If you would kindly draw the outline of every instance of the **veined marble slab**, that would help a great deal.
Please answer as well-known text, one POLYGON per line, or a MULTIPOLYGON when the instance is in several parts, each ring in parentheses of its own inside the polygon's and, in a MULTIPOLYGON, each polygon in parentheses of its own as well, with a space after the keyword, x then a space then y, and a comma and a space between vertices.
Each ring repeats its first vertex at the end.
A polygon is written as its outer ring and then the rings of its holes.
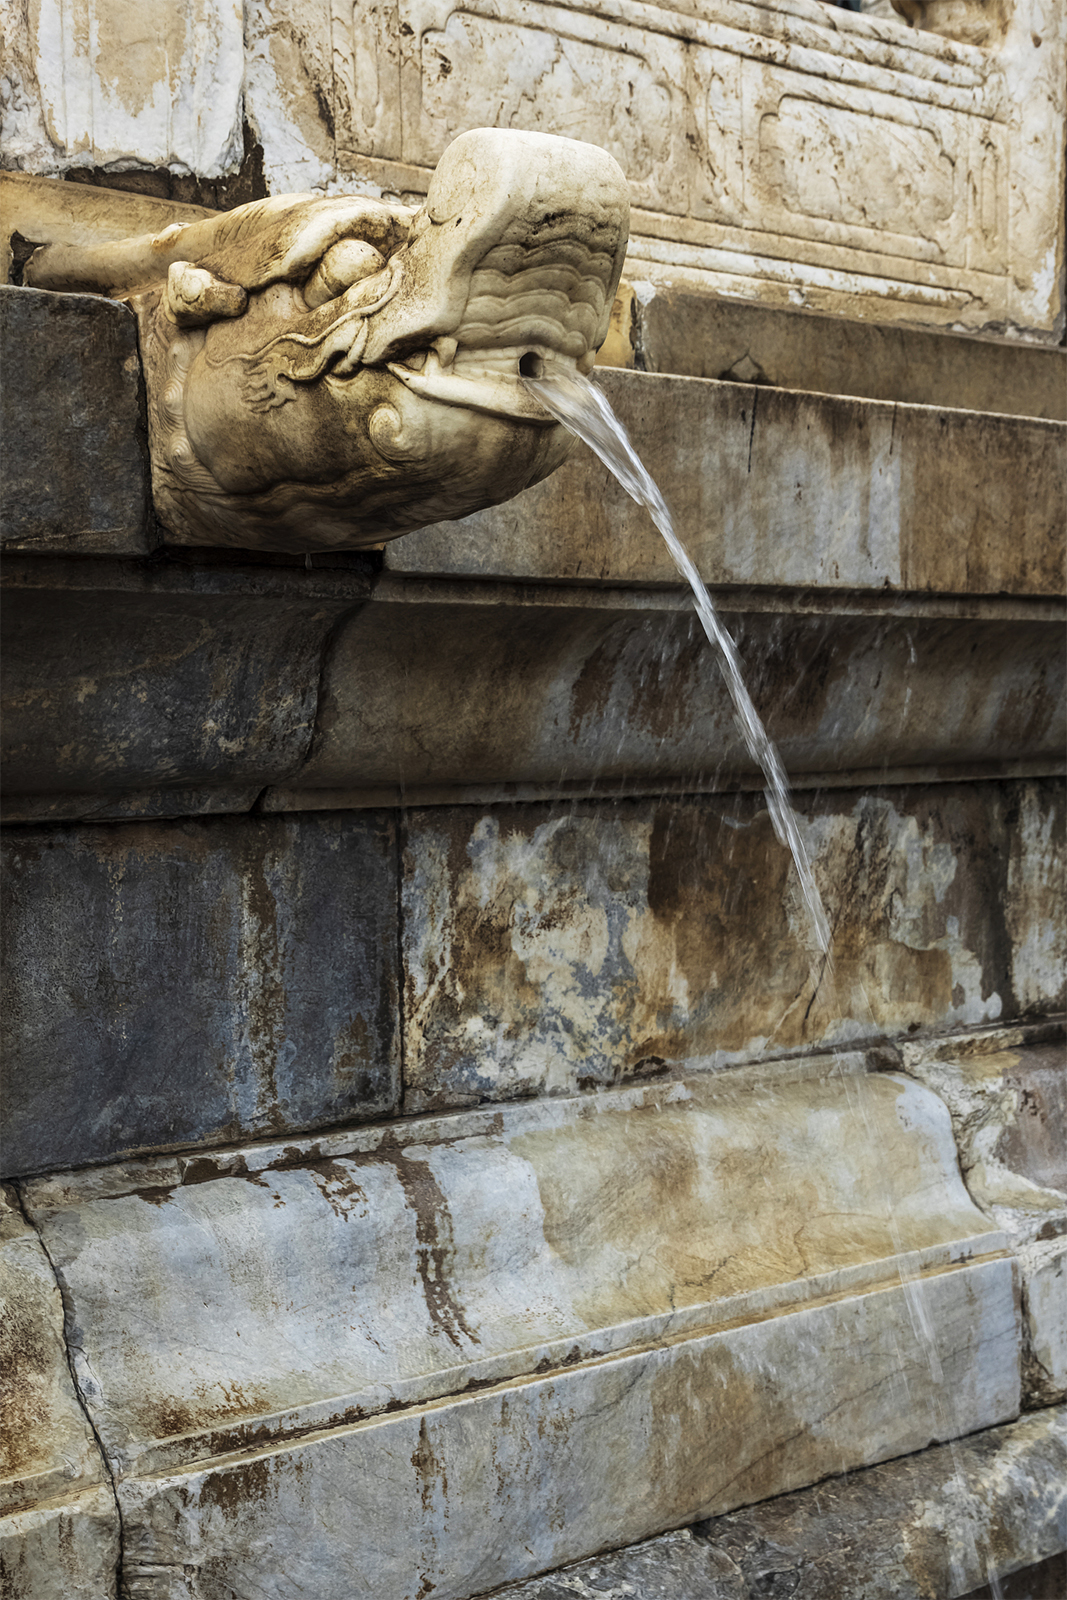
POLYGON ((13 1192, 5 1185, 0 1192, 0 1374, 2 1378, 3 1427, 0 1433, 0 1594, 17 1600, 108 1600, 113 1595, 119 1538, 118 1510, 103 1457, 72 1381, 64 1335, 64 1310, 53 1270, 34 1228, 21 1215, 13 1192))
POLYGON ((865 1074, 858 1056, 648 1084, 621 1091, 417 1120, 195 1158, 163 1158, 28 1182, 23 1191, 70 1304, 72 1358, 83 1395, 116 1477, 126 1539, 125 1574, 147 1586, 183 1565, 205 1595, 314 1593, 318 1600, 468 1595, 606 1547, 1001 1421, 1018 1413, 1020 1339, 1013 1264, 962 1187, 947 1110, 933 1093, 903 1077, 865 1074))

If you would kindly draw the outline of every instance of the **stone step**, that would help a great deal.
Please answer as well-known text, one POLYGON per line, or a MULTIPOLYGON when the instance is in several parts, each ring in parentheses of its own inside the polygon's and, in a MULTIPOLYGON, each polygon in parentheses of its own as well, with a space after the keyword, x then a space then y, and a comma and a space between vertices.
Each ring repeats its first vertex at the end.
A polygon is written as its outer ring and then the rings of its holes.
POLYGON ((1061 1407, 1026 1415, 1020 1421, 746 1508, 499 1592, 500 1600, 610 1600, 619 1595, 651 1600, 761 1600, 769 1594, 786 1593, 794 1600, 921 1600, 935 1594, 947 1600, 1063 1600, 1067 1555, 1067 1412, 1061 1407))
POLYGON ((1019 1410, 1021 1341, 1014 1262, 961 1185, 947 1110, 929 1089, 846 1056, 640 1086, 593 1097, 548 1100, 181 1158, 162 1158, 26 1181, 19 1191, 62 1286, 73 1370, 122 1507, 124 1579, 131 1592, 171 1595, 161 1575, 183 1569, 192 1591, 404 1600, 429 1593, 455 1600, 592 1553, 1012 1418, 1019 1410))

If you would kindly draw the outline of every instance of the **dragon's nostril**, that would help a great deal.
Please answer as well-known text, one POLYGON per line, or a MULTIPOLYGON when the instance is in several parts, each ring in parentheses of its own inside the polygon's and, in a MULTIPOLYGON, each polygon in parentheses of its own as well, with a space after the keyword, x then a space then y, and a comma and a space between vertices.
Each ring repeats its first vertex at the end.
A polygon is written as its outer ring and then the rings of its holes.
POLYGON ((540 379, 544 374, 544 363, 541 357, 532 352, 527 352, 519 359, 519 374, 524 377, 540 379))

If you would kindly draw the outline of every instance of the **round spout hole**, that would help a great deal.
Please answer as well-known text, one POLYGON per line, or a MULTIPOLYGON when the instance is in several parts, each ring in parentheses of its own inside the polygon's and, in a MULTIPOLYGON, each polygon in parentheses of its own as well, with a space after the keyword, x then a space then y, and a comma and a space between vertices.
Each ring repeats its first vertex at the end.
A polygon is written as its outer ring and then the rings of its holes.
POLYGON ((526 352, 519 360, 519 374, 524 377, 539 379, 544 376, 544 363, 541 357, 532 352, 526 352))

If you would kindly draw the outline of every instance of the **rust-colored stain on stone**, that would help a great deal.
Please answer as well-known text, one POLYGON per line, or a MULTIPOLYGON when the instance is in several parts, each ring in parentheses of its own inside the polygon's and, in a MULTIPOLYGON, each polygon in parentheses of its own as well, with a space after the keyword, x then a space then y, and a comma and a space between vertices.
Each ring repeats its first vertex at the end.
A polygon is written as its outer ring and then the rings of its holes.
MULTIPOLYGON (((719 1061, 913 1029, 994 1021, 1017 1008, 1015 950, 1026 939, 1040 952, 1058 924, 1051 886, 1062 859, 1056 786, 1035 782, 799 795, 796 802, 835 935, 835 980, 810 965, 805 918, 789 859, 758 796, 513 806, 474 812, 461 808, 412 811, 405 824, 403 906, 405 989, 405 1108, 419 1110, 605 1083, 685 1059, 716 1056, 719 1061)), ((1050 1010, 1062 1003, 1062 975, 1047 961, 1031 967, 1028 1007, 1050 1010)))

